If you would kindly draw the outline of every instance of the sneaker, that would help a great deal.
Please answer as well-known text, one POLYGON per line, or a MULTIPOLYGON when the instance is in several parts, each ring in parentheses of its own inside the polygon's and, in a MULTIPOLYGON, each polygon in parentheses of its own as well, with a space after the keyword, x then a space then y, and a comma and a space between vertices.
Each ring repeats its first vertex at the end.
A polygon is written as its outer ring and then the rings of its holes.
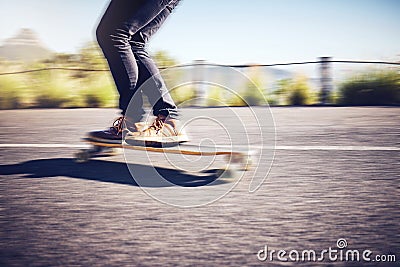
POLYGON ((180 125, 179 121, 175 119, 169 119, 164 116, 159 115, 151 125, 142 131, 130 132, 129 131, 125 137, 125 141, 129 144, 134 145, 159 146, 160 145, 177 145, 180 143, 190 141, 187 135, 180 125))
POLYGON ((122 143, 123 137, 123 135, 127 132, 125 131, 134 132, 142 129, 144 127, 139 123, 137 123, 129 122, 126 117, 122 116, 121 116, 114 121, 113 125, 109 128, 105 130, 99 131, 93 131, 88 133, 88 138, 98 141, 103 142, 110 143, 114 143, 118 144, 122 143))

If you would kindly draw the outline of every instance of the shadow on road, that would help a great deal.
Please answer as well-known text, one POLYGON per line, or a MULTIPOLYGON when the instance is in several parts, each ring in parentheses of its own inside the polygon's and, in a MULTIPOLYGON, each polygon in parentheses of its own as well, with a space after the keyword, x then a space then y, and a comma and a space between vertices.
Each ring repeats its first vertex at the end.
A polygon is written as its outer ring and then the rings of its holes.
MULTIPOLYGON (((138 186, 131 174, 126 163, 114 162, 98 160, 92 160, 84 164, 80 164, 69 158, 54 158, 50 159, 44 159, 28 161, 16 164, 8 165, 0 165, 0 175, 25 175, 24 178, 43 178, 60 177, 60 176, 104 182, 138 186)), ((216 181, 218 177, 216 174, 217 170, 211 170, 197 175, 183 172, 178 170, 150 166, 131 164, 130 168, 140 169, 142 173, 150 173, 154 169, 166 180, 171 183, 179 186, 188 187, 197 187, 207 185, 215 181, 212 185, 226 183, 225 181, 216 181)), ((145 184, 146 187, 161 187, 158 183, 150 183, 145 184)), ((164 188, 167 183, 163 183, 164 188)))

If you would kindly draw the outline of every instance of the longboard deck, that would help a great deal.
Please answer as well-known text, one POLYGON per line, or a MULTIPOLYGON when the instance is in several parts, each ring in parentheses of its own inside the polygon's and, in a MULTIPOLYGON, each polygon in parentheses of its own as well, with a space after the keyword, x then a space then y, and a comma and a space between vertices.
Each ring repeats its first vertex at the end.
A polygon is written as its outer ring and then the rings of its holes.
POLYGON ((248 150, 244 149, 240 150, 236 149, 234 151, 231 147, 213 146, 202 146, 186 143, 181 143, 175 146, 169 146, 159 147, 147 146, 131 145, 127 143, 118 144, 114 143, 110 143, 102 142, 88 138, 84 138, 83 140, 88 143, 96 147, 117 148, 129 149, 134 150, 164 153, 179 154, 199 156, 209 156, 226 155, 247 156, 252 155, 256 152, 253 150, 248 150))
POLYGON ((236 166, 240 166, 240 170, 249 170, 253 161, 252 157, 256 154, 258 150, 250 149, 232 149, 232 147, 214 146, 204 146, 187 143, 181 143, 174 146, 161 147, 157 147, 133 145, 125 143, 119 144, 102 142, 88 138, 82 140, 91 145, 91 148, 81 150, 81 151, 74 154, 75 160, 78 163, 82 163, 86 162, 92 158, 115 155, 115 149, 125 149, 150 152, 175 154, 197 156, 216 156, 221 155, 225 156, 225 160, 228 164, 225 169, 221 169, 220 173, 227 174, 230 176, 235 172, 236 166))

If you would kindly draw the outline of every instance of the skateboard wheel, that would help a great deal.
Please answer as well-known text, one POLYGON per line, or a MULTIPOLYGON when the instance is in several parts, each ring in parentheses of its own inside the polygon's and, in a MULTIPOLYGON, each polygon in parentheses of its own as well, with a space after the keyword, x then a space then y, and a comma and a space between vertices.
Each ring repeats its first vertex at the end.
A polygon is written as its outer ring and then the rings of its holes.
POLYGON ((249 156, 249 157, 246 158, 246 157, 242 159, 241 163, 239 164, 241 164, 241 168, 245 171, 249 171, 251 168, 253 164, 253 160, 252 157, 249 156))
POLYGON ((230 168, 228 169, 219 169, 216 174, 217 174, 218 178, 222 179, 226 179, 233 178, 236 176, 236 171, 230 168))
POLYGON ((116 148, 104 148, 100 150, 99 150, 98 154, 102 156, 107 156, 105 157, 111 156, 115 156, 119 154, 121 152, 116 148))
POLYGON ((246 171, 250 170, 253 163, 252 157, 249 155, 231 155, 233 156, 228 156, 226 157, 226 161, 231 164, 237 165, 240 170, 242 170, 246 171))
POLYGON ((75 154, 75 162, 80 163, 84 163, 88 161, 90 157, 89 153, 86 151, 81 151, 76 153, 75 154))

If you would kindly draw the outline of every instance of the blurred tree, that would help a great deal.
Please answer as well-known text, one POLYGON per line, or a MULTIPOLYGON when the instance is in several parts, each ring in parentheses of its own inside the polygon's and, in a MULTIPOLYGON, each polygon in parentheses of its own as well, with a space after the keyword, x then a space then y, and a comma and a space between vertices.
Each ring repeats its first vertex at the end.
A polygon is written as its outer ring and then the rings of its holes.
MULTIPOLYGON (((89 42, 84 46, 80 49, 79 53, 76 57, 72 57, 74 64, 76 68, 87 69, 97 69, 101 70, 104 69, 108 69, 108 65, 105 59, 99 46, 94 42, 89 42)), ((87 78, 91 79, 99 73, 95 72, 81 71, 77 71, 73 73, 72 72, 73 78, 87 78)))
POLYGON ((208 94, 206 104, 208 106, 224 106, 228 105, 225 103, 225 101, 222 96, 222 91, 223 89, 217 86, 210 86, 208 89, 208 94))
POLYGON ((90 42, 83 46, 80 50, 79 55, 79 59, 81 63, 87 65, 88 67, 102 69, 106 67, 107 63, 99 46, 94 42, 90 42))
POLYGON ((386 71, 371 71, 352 77, 340 85, 340 103, 344 105, 400 105, 400 75, 398 71, 394 70, 390 70, 386 71))
POLYGON ((312 104, 313 100, 313 97, 311 93, 309 85, 308 85, 306 77, 303 77, 296 79, 292 85, 291 91, 289 94, 289 101, 290 105, 296 105, 294 106, 303 105, 307 105, 312 104))
POLYGON ((313 104, 316 100, 316 96, 312 93, 310 88, 308 84, 308 79, 304 76, 300 76, 293 79, 283 79, 278 82, 278 88, 275 92, 278 96, 281 102, 285 105, 293 105, 297 106, 302 105, 308 105, 313 104))
POLYGON ((13 109, 22 107, 21 102, 21 97, 20 92, 21 94, 20 88, 21 90, 22 85, 18 80, 11 77, 4 76, 0 76, 0 109, 13 109))
POLYGON ((249 78, 249 79, 246 83, 245 88, 243 91, 242 96, 244 100, 248 106, 265 105, 266 103, 266 99, 264 94, 265 90, 261 89, 263 88, 263 84, 262 77, 258 72, 253 72, 253 73, 249 78))
POLYGON ((152 55, 152 57, 156 63, 159 68, 168 68, 174 66, 178 64, 177 60, 170 56, 167 51, 161 50, 156 52, 152 55))
POLYGON ((50 65, 55 65, 65 67, 72 66, 70 65, 76 64, 77 61, 78 63, 78 55, 65 53, 54 53, 52 57, 48 59, 41 61, 43 64, 50 65))
POLYGON ((279 105, 286 105, 287 95, 288 94, 290 90, 290 86, 292 82, 292 79, 282 79, 277 82, 277 88, 274 92, 275 96, 276 94, 277 101, 279 105))

